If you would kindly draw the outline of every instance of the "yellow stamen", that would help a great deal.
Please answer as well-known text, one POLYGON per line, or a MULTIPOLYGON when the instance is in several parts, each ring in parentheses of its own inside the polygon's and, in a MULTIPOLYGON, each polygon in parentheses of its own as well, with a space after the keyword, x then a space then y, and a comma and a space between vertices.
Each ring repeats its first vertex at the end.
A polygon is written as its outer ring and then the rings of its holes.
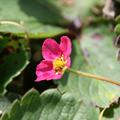
POLYGON ((60 74, 58 73, 63 74, 64 73, 66 66, 67 61, 65 60, 63 56, 59 57, 61 58, 56 58, 53 62, 53 67, 57 75, 58 74, 60 74))

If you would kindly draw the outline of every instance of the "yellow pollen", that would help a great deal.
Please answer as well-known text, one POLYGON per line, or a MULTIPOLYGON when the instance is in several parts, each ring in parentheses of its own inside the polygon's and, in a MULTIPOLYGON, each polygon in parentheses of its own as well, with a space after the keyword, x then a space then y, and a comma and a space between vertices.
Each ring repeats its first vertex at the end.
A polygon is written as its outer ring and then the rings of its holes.
POLYGON ((63 56, 59 58, 56 58, 53 62, 53 67, 56 73, 57 74, 61 73, 62 75, 64 73, 66 66, 67 61, 65 61, 63 56))

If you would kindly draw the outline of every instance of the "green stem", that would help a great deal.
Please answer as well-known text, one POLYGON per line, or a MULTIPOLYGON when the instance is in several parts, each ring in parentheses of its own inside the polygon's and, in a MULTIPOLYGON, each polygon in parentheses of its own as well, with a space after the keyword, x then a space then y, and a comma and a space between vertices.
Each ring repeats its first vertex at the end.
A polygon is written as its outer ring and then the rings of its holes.
POLYGON ((113 84, 120 86, 120 82, 117 82, 105 77, 100 76, 93 74, 83 72, 76 70, 75 70, 71 68, 67 68, 67 70, 71 72, 76 74, 76 75, 84 77, 93 78, 97 80, 103 81, 113 84))

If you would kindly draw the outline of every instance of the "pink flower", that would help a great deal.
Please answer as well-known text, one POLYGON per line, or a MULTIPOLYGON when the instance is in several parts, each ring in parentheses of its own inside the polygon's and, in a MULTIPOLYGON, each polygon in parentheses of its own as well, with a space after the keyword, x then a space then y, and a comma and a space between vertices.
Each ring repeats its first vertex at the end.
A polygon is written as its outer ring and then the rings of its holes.
POLYGON ((42 49, 42 53, 44 60, 41 61, 40 64, 37 65, 36 70, 37 79, 36 80, 37 82, 45 80, 58 79, 60 79, 62 76, 65 70, 69 67, 70 67, 71 63, 70 57, 71 51, 71 41, 67 36, 63 36, 62 35, 61 40, 59 45, 54 39, 46 39, 43 44, 42 49))

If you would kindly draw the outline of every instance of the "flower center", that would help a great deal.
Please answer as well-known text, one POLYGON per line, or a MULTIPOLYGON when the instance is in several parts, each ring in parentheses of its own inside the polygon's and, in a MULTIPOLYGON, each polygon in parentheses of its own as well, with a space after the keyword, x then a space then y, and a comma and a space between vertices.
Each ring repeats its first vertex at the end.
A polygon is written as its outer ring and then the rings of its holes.
POLYGON ((63 74, 65 70, 67 61, 65 60, 63 56, 59 57, 61 58, 56 58, 53 62, 53 67, 55 71, 56 74, 63 74))

